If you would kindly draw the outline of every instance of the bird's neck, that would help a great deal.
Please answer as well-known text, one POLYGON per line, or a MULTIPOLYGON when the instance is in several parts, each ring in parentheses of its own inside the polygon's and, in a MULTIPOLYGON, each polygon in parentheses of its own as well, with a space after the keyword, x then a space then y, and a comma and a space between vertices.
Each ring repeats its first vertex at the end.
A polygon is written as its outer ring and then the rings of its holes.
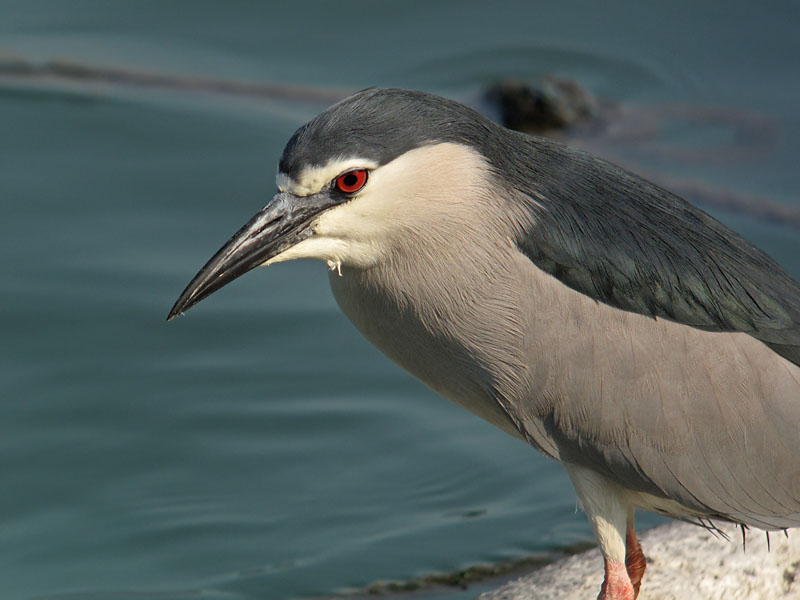
MULTIPOLYGON (((427 253, 424 247, 398 252, 368 270, 345 266, 330 272, 331 287, 339 306, 364 336, 394 361, 420 379, 437 392, 514 435, 520 435, 502 407, 502 398, 511 396, 524 378, 523 339, 520 323, 512 316, 516 314, 516 298, 509 273, 475 256, 487 256, 487 248, 477 248, 467 240, 442 240, 427 253)), ((517 251, 506 245, 493 250, 488 255, 500 258, 497 253, 517 251)))

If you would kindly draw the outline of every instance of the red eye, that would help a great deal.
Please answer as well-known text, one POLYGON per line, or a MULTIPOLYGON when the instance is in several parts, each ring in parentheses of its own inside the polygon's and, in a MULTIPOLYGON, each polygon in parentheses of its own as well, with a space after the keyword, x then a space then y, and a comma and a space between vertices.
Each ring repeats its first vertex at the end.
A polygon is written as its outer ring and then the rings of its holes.
POLYGON ((363 188, 368 178, 368 171, 365 169, 355 169, 346 172, 338 176, 335 180, 335 186, 338 191, 347 194, 351 194, 356 192, 363 188))

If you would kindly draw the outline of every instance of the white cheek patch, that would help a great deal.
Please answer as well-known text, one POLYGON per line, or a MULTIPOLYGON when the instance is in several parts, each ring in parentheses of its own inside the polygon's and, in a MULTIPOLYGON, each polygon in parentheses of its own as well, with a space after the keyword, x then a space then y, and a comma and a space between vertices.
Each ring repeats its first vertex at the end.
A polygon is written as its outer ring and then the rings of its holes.
POLYGON ((312 236, 287 249, 265 262, 262 266, 267 266, 275 263, 298 259, 313 259, 322 260, 327 262, 340 260, 339 258, 346 250, 346 245, 343 241, 334 239, 316 236, 312 236))
MULTIPOLYGON (((487 165, 484 159, 473 149, 455 143, 441 143, 412 150, 382 166, 374 168, 364 188, 347 201, 331 207, 319 214, 310 226, 314 234, 269 260, 267 264, 302 258, 321 260, 341 275, 343 267, 370 268, 385 258, 401 239, 404 231, 408 235, 409 226, 417 232, 438 225, 452 213, 454 206, 475 202, 474 213, 481 214, 484 198, 478 191, 486 188, 487 165)), ((278 174, 278 183, 288 192, 297 195, 313 193, 318 185, 325 185, 343 171, 357 167, 370 168, 371 162, 356 158, 331 162, 324 168, 305 169, 299 182, 283 174, 278 174)))
POLYGON ((343 264, 363 268, 373 265, 380 256, 379 248, 369 241, 321 234, 315 234, 278 254, 262 264, 262 266, 298 259, 314 259, 326 262, 331 270, 336 270, 341 276, 343 264))
POLYGON ((378 165, 372 160, 356 157, 337 157, 323 166, 314 166, 304 168, 297 180, 284 173, 279 172, 276 177, 276 183, 279 191, 292 193, 296 196, 305 197, 319 192, 336 176, 349 169, 356 168, 375 169, 378 165))

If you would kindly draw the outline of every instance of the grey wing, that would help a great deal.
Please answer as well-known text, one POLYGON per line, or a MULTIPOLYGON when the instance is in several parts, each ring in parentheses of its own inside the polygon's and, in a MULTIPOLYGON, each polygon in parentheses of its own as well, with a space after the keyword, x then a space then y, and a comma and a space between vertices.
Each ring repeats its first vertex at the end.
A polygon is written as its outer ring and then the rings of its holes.
MULTIPOLYGON (((800 365, 800 286, 767 255, 703 212, 670 193, 615 166, 549 142, 538 140, 536 183, 521 191, 527 196, 531 218, 517 244, 527 258, 571 288, 592 299, 627 312, 597 310, 593 331, 575 332, 606 340, 601 353, 591 352, 592 369, 574 369, 537 426, 545 429, 565 460, 586 464, 631 488, 659 498, 669 498, 698 515, 773 529, 800 525, 800 369, 781 360, 774 352, 800 365), (631 330, 640 345, 624 355, 631 330), (708 332, 736 332, 719 339, 708 332), (662 317, 675 323, 660 323, 645 317, 662 317), (598 373, 612 373, 598 384, 598 373)), ((575 350, 573 365, 581 362, 581 350, 575 350)))
POLYGON ((526 179, 536 183, 517 186, 528 199, 531 218, 518 242, 520 249, 536 265, 574 289, 617 308, 668 319, 702 329, 716 331, 740 331, 752 335, 795 364, 800 364, 800 286, 769 256, 698 208, 652 183, 607 162, 538 138, 532 142, 533 161, 542 172, 526 179))
MULTIPOLYGON (((621 324, 597 323, 589 332, 602 351, 593 353, 590 368, 575 369, 553 396, 553 409, 543 418, 543 425, 560 454, 560 459, 593 468, 629 489, 649 494, 639 498, 643 507, 678 515, 727 520, 769 529, 800 527, 800 370, 745 334, 712 334, 670 323, 642 324, 642 316, 621 324), (638 320, 635 347, 626 346, 631 324, 638 320), (686 510, 668 505, 650 504, 653 498, 671 499, 686 510)), ((578 363, 585 350, 576 346, 567 360, 578 363)))

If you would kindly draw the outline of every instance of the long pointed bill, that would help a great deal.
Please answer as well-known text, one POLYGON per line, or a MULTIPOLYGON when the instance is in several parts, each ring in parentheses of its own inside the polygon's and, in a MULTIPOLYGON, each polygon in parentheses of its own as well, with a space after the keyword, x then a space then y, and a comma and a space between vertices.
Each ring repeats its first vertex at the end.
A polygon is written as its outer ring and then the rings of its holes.
POLYGON ((336 202, 326 193, 300 198, 288 193, 280 193, 235 234, 205 265, 195 276, 180 296, 166 319, 171 320, 239 276, 260 265, 313 234, 309 226, 315 216, 336 202))

